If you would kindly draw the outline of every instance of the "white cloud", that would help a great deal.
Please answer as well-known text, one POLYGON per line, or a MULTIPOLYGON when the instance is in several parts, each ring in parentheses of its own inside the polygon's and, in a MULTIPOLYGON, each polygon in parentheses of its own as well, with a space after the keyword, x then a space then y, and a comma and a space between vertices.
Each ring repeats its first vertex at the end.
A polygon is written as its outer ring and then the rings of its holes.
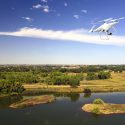
POLYGON ((113 45, 122 46, 124 45, 125 47, 125 36, 111 36, 109 40, 101 40, 99 36, 100 35, 89 34, 87 30, 83 29, 81 29, 65 31, 59 30, 61 31, 47 30, 40 29, 34 28, 23 28, 18 31, 14 32, 0 32, 0 35, 14 36, 19 37, 27 37, 34 38, 45 39, 54 40, 58 40, 58 42, 62 40, 65 41, 70 41, 79 42, 95 44, 106 45, 113 45))
POLYGON ((48 13, 49 11, 49 6, 47 5, 43 5, 42 7, 44 12, 48 13))
POLYGON ((44 5, 38 4, 33 6, 34 9, 38 9, 42 8, 43 10, 43 12, 47 13, 51 10, 49 10, 49 6, 48 5, 44 5))
POLYGON ((69 5, 65 2, 64 5, 66 7, 69 5))
POLYGON ((86 10, 82 10, 80 11, 86 14, 88 11, 86 10))
POLYGON ((45 3, 49 2, 46 0, 41 0, 41 2, 45 3))
POLYGON ((73 15, 74 18, 79 19, 79 15, 73 15))
POLYGON ((29 17, 22 17, 23 19, 28 21, 32 21, 33 20, 29 17))
POLYGON ((42 10, 47 13, 49 12, 49 9, 45 8, 42 10))
POLYGON ((37 9, 42 8, 42 5, 40 4, 36 4, 38 5, 33 5, 33 8, 37 9))

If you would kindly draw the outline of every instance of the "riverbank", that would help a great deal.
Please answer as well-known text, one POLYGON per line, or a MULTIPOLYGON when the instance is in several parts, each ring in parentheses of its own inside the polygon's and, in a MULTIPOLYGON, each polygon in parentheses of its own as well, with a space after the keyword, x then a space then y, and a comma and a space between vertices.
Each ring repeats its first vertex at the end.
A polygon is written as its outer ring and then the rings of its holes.
POLYGON ((14 108, 23 108, 36 105, 41 104, 53 102, 55 99, 56 98, 52 95, 44 95, 40 96, 37 96, 23 100, 16 103, 10 105, 9 107, 14 108))
POLYGON ((125 92, 125 86, 124 84, 110 85, 81 85, 75 88, 71 87, 66 85, 67 86, 63 86, 49 85, 33 84, 32 85, 26 84, 24 85, 23 85, 26 90, 24 93, 29 92, 35 91, 48 92, 56 92, 60 93, 69 92, 69 93, 71 92, 80 93, 84 92, 84 91, 86 88, 91 90, 91 92, 125 92))

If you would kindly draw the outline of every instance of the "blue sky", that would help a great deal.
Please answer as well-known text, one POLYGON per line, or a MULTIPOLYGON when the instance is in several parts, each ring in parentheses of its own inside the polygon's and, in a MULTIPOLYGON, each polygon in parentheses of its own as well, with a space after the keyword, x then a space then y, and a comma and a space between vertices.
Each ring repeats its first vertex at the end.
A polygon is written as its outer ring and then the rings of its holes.
POLYGON ((91 23, 96 21, 101 20, 112 17, 113 18, 125 17, 125 1, 123 0, 0 0, 0 64, 125 64, 125 41, 124 43, 125 35, 125 20, 123 20, 116 26, 117 32, 113 32, 114 34, 110 40, 101 40, 97 33, 88 35, 88 30, 92 27, 91 23))

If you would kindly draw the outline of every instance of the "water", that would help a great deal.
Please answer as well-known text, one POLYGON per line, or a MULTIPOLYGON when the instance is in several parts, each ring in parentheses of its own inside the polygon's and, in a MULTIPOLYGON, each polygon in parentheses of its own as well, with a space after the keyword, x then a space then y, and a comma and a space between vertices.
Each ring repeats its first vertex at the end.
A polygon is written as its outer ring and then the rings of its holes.
POLYGON ((52 103, 47 104, 43 104, 32 107, 30 107, 23 109, 14 109, 8 108, 8 105, 15 101, 17 101, 21 99, 21 97, 16 98, 12 99, 8 98, 0 99, 0 125, 124 125, 125 123, 125 114, 109 115, 99 115, 101 116, 94 115, 90 113, 87 113, 81 110, 82 106, 87 103, 91 103, 95 98, 100 98, 104 100, 105 102, 114 103, 125 103, 125 93, 94 93, 88 98, 84 97, 84 94, 63 95, 56 95, 56 101, 52 103))

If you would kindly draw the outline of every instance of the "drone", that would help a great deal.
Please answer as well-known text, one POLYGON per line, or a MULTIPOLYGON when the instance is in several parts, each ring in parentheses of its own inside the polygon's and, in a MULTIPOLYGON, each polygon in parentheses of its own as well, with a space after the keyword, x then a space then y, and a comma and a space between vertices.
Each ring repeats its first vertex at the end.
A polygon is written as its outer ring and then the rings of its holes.
POLYGON ((111 31, 111 29, 114 29, 116 32, 115 25, 116 25, 120 22, 118 21, 125 19, 125 17, 122 17, 117 19, 111 18, 106 19, 104 20, 96 22, 98 23, 102 23, 103 21, 103 24, 101 26, 97 27, 95 26, 97 25, 93 25, 89 32, 98 32, 100 35, 100 39, 107 40, 109 40, 109 36, 113 35, 111 31), (107 36, 105 38, 101 36, 103 35, 107 36))

